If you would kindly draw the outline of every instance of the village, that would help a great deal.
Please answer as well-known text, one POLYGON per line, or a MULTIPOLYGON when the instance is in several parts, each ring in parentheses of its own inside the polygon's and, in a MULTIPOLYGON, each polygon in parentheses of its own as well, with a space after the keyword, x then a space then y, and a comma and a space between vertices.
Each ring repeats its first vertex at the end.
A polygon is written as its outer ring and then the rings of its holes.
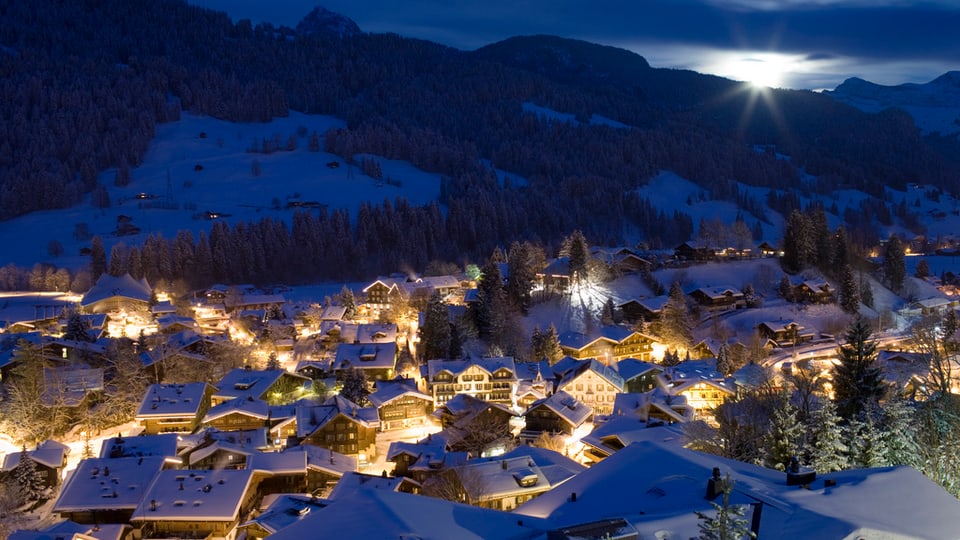
MULTIPOLYGON (((763 467, 726 460, 711 464, 705 455, 687 449, 687 424, 718 425, 713 415, 718 405, 760 386, 783 389, 794 369, 829 377, 840 342, 833 333, 814 330, 791 318, 764 319, 758 293, 738 286, 699 286, 683 291, 683 301, 708 328, 722 317, 758 311, 751 339, 713 331, 679 351, 658 327, 674 295, 635 296, 616 303, 600 298, 592 306, 598 317, 575 329, 536 329, 531 357, 472 355, 425 359, 424 331, 431 307, 441 306, 451 326, 478 300, 478 275, 381 276, 354 292, 346 287, 323 303, 286 300, 283 290, 241 285, 217 285, 176 298, 128 275, 103 274, 84 295, 7 295, 5 306, 20 302, 22 319, 5 321, 0 371, 7 401, 22 389, 26 362, 36 367, 36 404, 73 420, 68 434, 44 437, 44 430, 8 432, 0 475, 20 482, 24 460, 31 462, 37 490, 34 519, 9 538, 40 538, 51 532, 85 539, 168 538, 294 538, 310 515, 327 516, 311 526, 337 531, 326 508, 353 508, 376 498, 390 509, 376 519, 427 537, 432 524, 411 525, 394 505, 425 505, 418 512, 452 512, 445 504, 470 504, 488 532, 463 524, 440 537, 470 531, 486 538, 597 538, 637 538, 642 526, 611 516, 602 505, 576 518, 546 519, 619 473, 600 473, 610 460, 679 461, 704 473, 692 483, 722 483, 711 469, 719 465, 751 480, 738 485, 748 499, 766 490, 813 484, 816 474, 805 467, 779 477, 763 467), (118 404, 108 397, 119 385, 136 392, 128 419, 102 412, 118 404), (118 362, 118 341, 127 344, 127 366, 118 362), (552 503, 524 504, 541 496, 552 503)), ((680 265, 686 273, 703 264, 739 268, 776 261, 777 249, 763 244, 754 253, 706 252, 689 241, 664 260, 648 261, 637 250, 592 248, 588 259, 607 276, 648 276, 652 266, 680 265)), ((910 336, 893 325, 879 338, 886 383, 903 394, 916 394, 929 378, 929 360, 911 348, 910 336)), ((538 298, 584 301, 568 256, 542 266, 531 287, 538 298)), ((826 278, 793 278, 788 294, 797 306, 834 306, 837 290, 826 278)), ((958 303, 943 291, 934 297, 904 304, 896 316, 904 320, 951 311, 958 303)), ((956 500, 915 471, 906 481, 951 509, 956 500)), ((806 502, 795 501, 763 513, 764 523, 798 511, 830 514, 806 502)), ((700 495, 673 500, 661 513, 707 503, 700 495)), ((850 481, 845 497, 870 490, 850 481)), ((696 530, 696 516, 692 516, 679 530, 696 530)), ((754 510, 754 528, 761 526, 759 510, 754 510)))

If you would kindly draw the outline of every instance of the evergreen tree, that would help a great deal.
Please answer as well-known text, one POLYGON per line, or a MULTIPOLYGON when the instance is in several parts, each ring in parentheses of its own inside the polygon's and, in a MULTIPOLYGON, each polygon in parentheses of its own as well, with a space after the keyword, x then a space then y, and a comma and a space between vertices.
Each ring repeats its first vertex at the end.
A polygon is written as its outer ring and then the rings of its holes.
POLYGON ((845 436, 840 426, 840 418, 837 413, 835 404, 829 400, 824 400, 823 404, 811 416, 807 428, 811 435, 810 440, 811 444, 808 448, 809 462, 812 468, 819 474, 842 470, 848 467, 846 456, 848 450, 843 441, 845 436))
POLYGON ((68 340, 86 342, 92 342, 93 338, 89 334, 87 325, 79 312, 72 309, 68 315, 63 337, 68 340))
POLYGON ((741 540, 745 538, 756 538, 749 527, 749 523, 745 517, 745 505, 734 505, 730 503, 730 497, 735 483, 728 473, 722 481, 723 485, 722 492, 722 503, 710 502, 714 509, 714 515, 710 515, 697 511, 699 523, 699 540, 741 540))
POLYGON ((808 220, 799 210, 795 210, 790 213, 785 229, 783 243, 783 255, 780 260, 783 270, 788 273, 794 274, 802 270, 811 259, 812 255, 815 251, 815 247, 808 220))
POLYGON ((124 248, 122 244, 115 244, 111 249, 108 267, 108 274, 115 277, 122 276, 126 271, 126 264, 124 258, 124 248))
POLYGON ((889 239, 886 244, 884 252, 883 270, 886 281, 893 291, 901 291, 906 276, 906 272, 903 246, 898 236, 894 234, 889 239))
POLYGON ((514 242, 510 248, 508 256, 508 275, 506 287, 506 294, 509 301, 521 314, 527 315, 532 302, 531 294, 536 277, 537 268, 536 255, 536 248, 528 242, 514 242))
POLYGON ((763 297, 757 294, 752 283, 747 283, 742 290, 746 307, 751 308, 758 308, 762 306, 763 301, 763 297))
POLYGON ((782 298, 789 302, 795 302, 794 290, 789 278, 787 275, 783 275, 778 285, 778 292, 782 298))
POLYGON ((851 466, 857 468, 864 468, 885 466, 888 464, 886 460, 888 452, 885 443, 884 435, 875 422, 873 416, 874 410, 866 410, 848 423, 846 429, 846 438, 849 442, 848 451, 848 460, 851 466))
POLYGON ((882 429, 883 447, 885 451, 884 461, 890 465, 905 465, 920 469, 922 465, 917 457, 921 454, 916 436, 917 426, 915 410, 899 393, 885 403, 882 412, 882 429))
POLYGON ((451 359, 459 359, 463 357, 463 346, 465 337, 461 329, 461 324, 452 324, 450 328, 451 329, 450 336, 450 344, 446 358, 451 359))
POLYGON ((91 240, 90 254, 91 258, 90 266, 91 276, 92 280, 96 281, 99 277, 107 271, 107 256, 103 242, 99 235, 95 235, 91 240))
POLYGON ((821 205, 817 205, 812 211, 809 219, 810 223, 810 227, 815 247, 813 254, 814 262, 818 268, 830 268, 833 260, 833 236, 830 231, 828 226, 825 209, 821 205))
POLYGON ((419 330, 421 359, 426 360, 445 358, 450 351, 451 331, 451 325, 449 319, 449 311, 447 305, 442 299, 438 291, 434 291, 429 299, 423 323, 419 330))
POLYGON ((589 257, 589 248, 586 239, 581 231, 575 230, 570 236, 565 239, 562 252, 568 257, 571 282, 574 284, 581 284, 586 282, 589 277, 588 267, 589 257))
POLYGON ((765 438, 766 455, 764 466, 783 471, 790 463, 791 459, 799 453, 800 444, 804 426, 797 420, 797 409, 791 405, 787 393, 782 393, 770 418, 769 429, 765 438))
POLYGON ((844 227, 842 225, 837 228, 833 241, 833 249, 834 249, 831 268, 833 272, 829 272, 832 276, 837 276, 836 269, 842 268, 850 263, 846 235, 844 227))
POLYGON ((848 264, 841 269, 838 295, 841 308, 848 313, 854 314, 859 312, 860 306, 860 299, 859 288, 855 280, 852 270, 848 264))
POLYGON ((341 289, 339 296, 341 306, 345 308, 344 317, 345 320, 352 320, 356 314, 356 301, 352 290, 345 285, 341 289))
POLYGON ((929 265, 926 259, 921 259, 918 263, 915 270, 915 276, 918 278, 923 279, 930 276, 930 270, 929 265))
POLYGON ((543 336, 543 349, 544 357, 548 360, 551 365, 563 358, 564 354, 559 342, 559 338, 557 330, 552 321, 547 330, 543 336))
POLYGON ((531 337, 530 361, 537 362, 545 358, 544 341, 544 335, 538 324, 532 332, 531 337))
POLYGON ((615 322, 614 317, 615 309, 612 298, 608 297, 607 301, 604 303, 601 314, 601 324, 605 326, 612 326, 615 322))
POLYGON ((653 330, 669 347, 686 349, 690 347, 692 340, 692 323, 688 314, 686 298, 678 281, 671 284, 669 296, 661 311, 653 330))
POLYGON ((503 332, 506 318, 506 301, 502 283, 502 278, 498 264, 492 259, 483 266, 481 280, 478 286, 477 300, 471 307, 474 322, 480 339, 490 344, 498 344, 503 332))
POLYGON ((14 470, 13 475, 20 492, 22 499, 26 501, 37 501, 45 497, 46 490, 42 475, 38 469, 35 462, 29 456, 24 445, 20 454, 20 459, 18 464, 14 470))
POLYGON ((716 369, 724 376, 729 376, 735 369, 729 346, 724 342, 719 348, 716 358, 716 369))
POLYGON ((679 352, 675 350, 666 350, 661 362, 661 365, 669 367, 678 365, 680 362, 679 352))
POLYGON ((885 390, 880 367, 876 363, 876 342, 871 339, 871 331, 869 325, 865 319, 858 317, 851 326, 846 335, 846 344, 839 347, 839 363, 834 367, 833 382, 836 403, 839 415, 848 420, 859 416, 863 411, 875 409, 885 390))
POLYGON ((874 308, 874 299, 871 285, 869 281, 865 279, 862 271, 860 274, 860 286, 859 290, 860 300, 863 304, 871 308, 874 308))
POLYGON ((943 317, 941 324, 942 341, 942 345, 945 351, 950 352, 956 352, 958 348, 957 345, 957 331, 960 330, 960 319, 957 315, 956 310, 950 308, 943 317))
POLYGON ((367 398, 370 392, 367 382, 366 372, 362 369, 358 368, 351 368, 344 373, 340 395, 361 407, 365 407, 369 402, 367 398))

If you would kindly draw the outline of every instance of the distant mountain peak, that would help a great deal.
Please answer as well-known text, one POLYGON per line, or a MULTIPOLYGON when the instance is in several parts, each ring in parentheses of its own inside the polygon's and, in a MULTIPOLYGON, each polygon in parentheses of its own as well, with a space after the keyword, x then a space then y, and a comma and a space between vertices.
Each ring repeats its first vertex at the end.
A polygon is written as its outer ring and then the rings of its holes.
POLYGON ((926 83, 908 83, 892 86, 877 84, 855 77, 847 79, 833 90, 824 93, 835 99, 868 112, 875 112, 894 107, 902 109, 909 113, 922 132, 948 134, 960 132, 960 71, 950 71, 926 83))
POLYGON ((342 38, 362 34, 361 30, 357 24, 351 19, 338 13, 333 12, 321 6, 317 6, 298 23, 296 29, 299 34, 308 36, 327 35, 335 35, 342 38))

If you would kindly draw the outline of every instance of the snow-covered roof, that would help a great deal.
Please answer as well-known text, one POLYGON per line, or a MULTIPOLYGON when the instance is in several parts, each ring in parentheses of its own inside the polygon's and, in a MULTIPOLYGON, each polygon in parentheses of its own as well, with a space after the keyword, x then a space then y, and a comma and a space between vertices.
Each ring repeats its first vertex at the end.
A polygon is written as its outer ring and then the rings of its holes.
MULTIPOLYGON (((30 459, 39 464, 49 468, 60 469, 63 465, 66 457, 70 452, 70 448, 64 444, 51 440, 47 440, 40 443, 35 449, 27 451, 27 455, 30 459)), ((12 452, 4 456, 0 468, 0 472, 8 472, 13 470, 20 464, 21 452, 12 452)))
POLYGON ((311 379, 300 375, 290 373, 282 369, 256 370, 244 368, 235 368, 229 372, 215 385, 218 390, 214 395, 215 399, 222 400, 243 397, 252 397, 256 399, 262 399, 270 387, 283 376, 296 377, 306 383, 311 379))
POLYGON ((587 359, 581 360, 568 355, 562 358, 551 366, 555 378, 560 377, 572 370, 577 368, 590 360, 587 359))
POLYGON ((686 397, 679 395, 672 395, 660 387, 656 387, 649 391, 641 393, 620 393, 615 396, 613 415, 626 415, 633 416, 645 421, 650 421, 651 413, 656 413, 667 416, 671 422, 686 422, 692 420, 695 414, 695 409, 687 403, 686 397))
POLYGON ((348 497, 362 490, 382 490, 395 492, 399 491, 402 485, 412 482, 417 485, 414 480, 401 476, 395 477, 360 473, 355 471, 348 471, 339 479, 327 497, 327 499, 331 501, 348 497))
POLYGON ((399 456, 404 454, 416 457, 427 454, 439 457, 445 452, 446 444, 446 438, 431 435, 415 443, 400 441, 391 442, 386 457, 386 461, 393 461, 399 456))
POLYGON ((916 301, 914 304, 917 307, 923 309, 932 309, 945 307, 951 305, 951 300, 946 298, 938 297, 934 297, 916 301))
POLYGON ((334 419, 340 416, 367 427, 379 427, 379 417, 376 407, 360 407, 351 401, 338 394, 331 397, 321 404, 303 401, 298 404, 297 411, 297 436, 302 438, 310 435, 334 419))
POLYGON ((358 469, 358 462, 356 457, 342 454, 329 449, 310 444, 303 444, 287 449, 284 453, 295 453, 305 455, 307 469, 323 472, 330 475, 337 476, 341 476, 347 473, 358 469))
POLYGON ((597 450, 597 453, 608 456, 632 442, 645 441, 654 441, 681 446, 687 444, 688 440, 680 423, 668 424, 651 424, 635 415, 614 415, 602 424, 594 427, 593 431, 581 438, 581 442, 597 450))
POLYGON ((228 295, 225 299, 225 304, 234 309, 238 308, 242 309, 251 306, 277 305, 284 304, 286 301, 283 295, 279 294, 249 294, 245 293, 236 297, 232 297, 228 295))
POLYGON ((331 334, 331 332, 339 334, 338 340, 344 343, 355 343, 360 324, 350 322, 329 320, 325 320, 320 322, 319 333, 324 336, 331 334))
POLYGON ((553 482, 543 473, 535 460, 529 455, 510 456, 502 455, 492 459, 470 460, 458 468, 452 469, 452 473, 461 478, 460 483, 473 503, 507 497, 527 497, 542 493, 568 480, 583 469, 575 470, 566 469, 562 475, 559 470, 555 468, 553 482), (474 478, 481 478, 480 482, 470 480, 474 478))
POLYGON ((758 536, 770 539, 825 538, 953 538, 960 527, 960 502, 920 473, 907 466, 852 470, 820 475, 807 489, 797 486, 787 486, 785 473, 657 442, 639 442, 626 447, 551 491, 522 505, 513 514, 546 519, 553 526, 565 526, 610 518, 624 518, 635 527, 642 537, 686 538, 698 535, 698 519, 694 511, 714 512, 703 494, 714 467, 718 467, 724 477, 728 472, 735 483, 731 504, 763 503, 758 536), (831 480, 835 485, 827 486, 824 480, 831 480))
POLYGON ((268 452, 251 454, 248 458, 246 464, 246 469, 256 470, 274 474, 306 474, 307 466, 307 454, 304 452, 284 451, 286 452, 268 452))
POLYGON ((105 273, 100 276, 94 286, 81 298, 80 305, 85 308, 101 301, 116 297, 122 297, 146 303, 150 301, 153 291, 145 279, 136 280, 128 274, 116 277, 105 273))
POLYGON ((647 362, 632 358, 626 358, 618 362, 616 367, 618 372, 625 382, 637 377, 652 372, 662 371, 663 367, 653 363, 647 362))
POLYGON ((176 458, 178 453, 179 437, 177 433, 163 433, 165 434, 143 435, 132 437, 112 437, 104 439, 101 445, 100 457, 105 458, 138 457, 149 456, 160 456, 168 458, 176 458))
POLYGON ((199 326, 194 317, 180 316, 175 313, 168 313, 157 318, 158 329, 162 331, 175 326, 180 326, 186 329, 197 330, 199 326))
POLYGON ((373 406, 379 408, 397 399, 407 396, 411 396, 422 400, 433 401, 432 396, 420 392, 413 381, 402 380, 404 381, 378 381, 377 386, 377 391, 366 396, 373 406))
POLYGON ((715 300, 729 296, 743 296, 743 293, 739 290, 733 287, 727 286, 711 286, 709 287, 700 287, 690 292, 689 294, 699 293, 707 297, 715 300))
POLYGON ((557 389, 561 390, 588 371, 592 371, 611 385, 622 391, 624 387, 624 381, 620 374, 613 368, 602 363, 594 359, 590 359, 585 361, 574 369, 567 371, 557 384, 557 389))
POLYGON ((311 511, 329 505, 328 501, 306 495, 290 494, 279 494, 260 515, 240 525, 241 528, 255 525, 270 533, 274 533, 299 521, 308 515, 311 511))
POLYGON ((574 427, 580 426, 592 416, 594 412, 593 408, 582 403, 572 396, 561 390, 552 395, 532 403, 524 414, 528 414, 535 409, 542 407, 546 407, 574 427))
POLYGON ((358 343, 395 343, 397 338, 398 329, 395 323, 380 324, 372 323, 370 324, 362 324, 358 325, 355 340, 358 343))
POLYGON ((469 394, 461 393, 454 396, 435 411, 435 415, 440 416, 444 411, 455 417, 460 418, 466 417, 473 414, 481 413, 490 409, 498 409, 510 415, 516 415, 511 409, 503 404, 487 401, 469 394))
POLYGON ((513 357, 491 357, 489 358, 476 358, 460 360, 432 359, 427 361, 427 369, 430 380, 434 380, 437 374, 444 370, 456 377, 471 367, 475 366, 480 369, 491 375, 501 369, 506 369, 516 376, 516 364, 513 357))
POLYGON ((515 364, 516 370, 516 375, 519 381, 524 381, 531 382, 539 380, 552 380, 554 377, 554 372, 548 360, 541 360, 536 362, 521 362, 515 364))
POLYGON ((131 522, 158 521, 228 521, 237 519, 244 496, 251 487, 253 476, 253 470, 221 469, 217 470, 167 470, 160 473, 131 517, 131 522))
POLYGON ((338 346, 332 369, 341 370, 355 367, 363 369, 393 369, 396 365, 398 347, 395 341, 375 343, 343 343, 338 346))
POLYGON ((130 532, 131 527, 126 524, 82 524, 69 520, 64 520, 39 530, 20 530, 12 532, 6 540, 121 540, 130 532))
POLYGON ((53 507, 53 512, 79 512, 93 510, 133 510, 140 502, 151 484, 163 466, 165 458, 161 456, 114 458, 91 458, 80 461, 77 467, 65 482, 53 507))
POLYGON ((221 403, 215 406, 211 407, 203 419, 203 423, 207 424, 216 420, 232 414, 239 414, 266 421, 270 416, 270 409, 268 404, 264 401, 247 396, 235 398, 221 403))
POLYGON ((331 305, 323 308, 320 314, 320 320, 325 321, 341 321, 345 316, 347 307, 331 305))
POLYGON ((345 538, 394 538, 410 540, 438 540, 454 538, 466 540, 492 539, 515 540, 535 538, 545 530, 543 521, 535 518, 525 518, 518 520, 515 514, 456 503, 435 498, 381 489, 360 489, 347 496, 337 497, 327 507, 312 511, 302 520, 270 536, 272 540, 299 540, 325 533, 345 538))
POLYGON ((560 257, 550 261, 545 268, 538 273, 539 275, 550 276, 570 276, 570 263, 568 257, 560 257))
POLYGON ((137 419, 143 419, 157 417, 169 418, 174 417, 191 418, 195 417, 204 401, 210 385, 200 382, 178 384, 151 384, 147 390, 136 414, 137 419))

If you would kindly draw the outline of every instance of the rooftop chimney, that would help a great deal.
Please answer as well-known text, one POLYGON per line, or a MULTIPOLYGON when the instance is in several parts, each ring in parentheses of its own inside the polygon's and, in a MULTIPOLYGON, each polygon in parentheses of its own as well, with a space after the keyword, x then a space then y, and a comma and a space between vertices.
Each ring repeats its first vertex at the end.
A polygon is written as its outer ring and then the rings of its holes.
POLYGON ((807 467, 800 467, 798 456, 792 456, 790 464, 787 468, 787 486, 809 486, 816 478, 816 472, 814 469, 807 467))
POLYGON ((708 479, 705 498, 709 500, 715 499, 719 494, 723 492, 724 482, 721 476, 719 467, 714 467, 712 470, 712 477, 708 479))

